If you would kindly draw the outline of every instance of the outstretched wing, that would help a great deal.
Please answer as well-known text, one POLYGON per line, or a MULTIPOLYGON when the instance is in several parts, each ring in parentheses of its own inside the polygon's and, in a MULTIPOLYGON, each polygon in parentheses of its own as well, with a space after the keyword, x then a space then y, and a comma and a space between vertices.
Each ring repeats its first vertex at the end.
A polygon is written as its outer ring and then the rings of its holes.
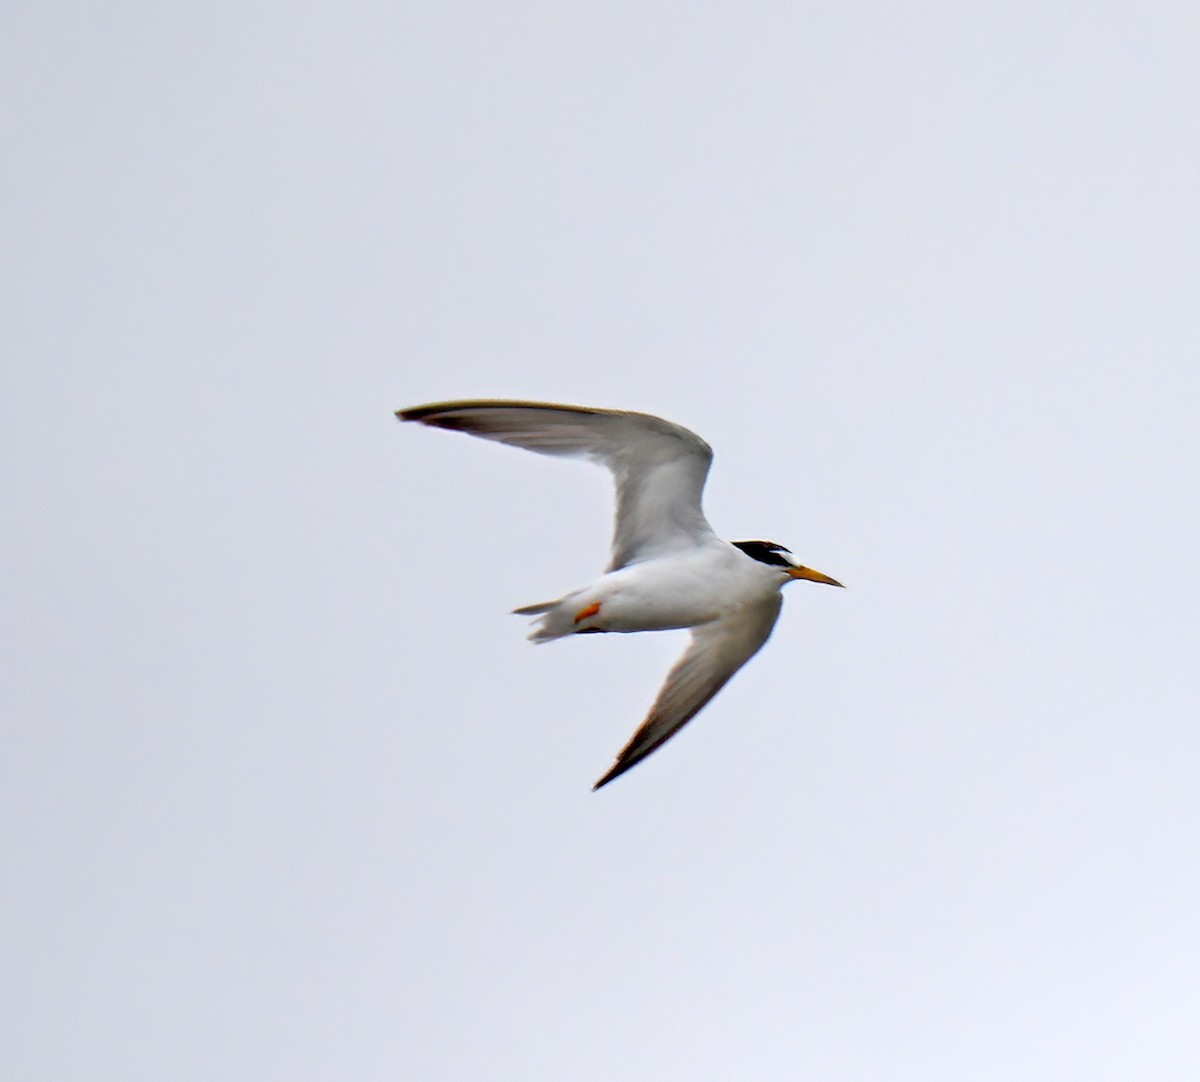
POLYGON ((611 469, 615 479, 617 508, 610 571, 658 555, 693 546, 714 535, 701 509, 702 493, 712 456, 711 448, 693 432, 655 416, 633 412, 541 403, 497 400, 439 403, 397 411, 398 418, 458 431, 550 455, 586 457, 611 469))
POLYGON ((619 754, 614 765, 592 788, 598 789, 628 770, 665 743, 701 710, 729 680, 766 642, 777 620, 783 598, 778 594, 756 607, 694 628, 690 646, 670 672, 647 718, 619 754))

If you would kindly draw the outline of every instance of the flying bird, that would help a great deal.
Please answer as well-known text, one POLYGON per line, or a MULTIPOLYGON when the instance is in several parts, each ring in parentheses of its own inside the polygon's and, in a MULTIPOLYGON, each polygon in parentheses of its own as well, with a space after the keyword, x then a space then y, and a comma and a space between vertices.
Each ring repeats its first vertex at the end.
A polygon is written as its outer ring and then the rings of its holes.
POLYGON ((538 617, 529 638, 540 643, 575 634, 691 629, 691 644, 669 673, 647 717, 593 789, 600 789, 648 756, 681 729, 767 641, 782 606, 781 588, 795 579, 840 586, 837 580, 796 562, 782 545, 762 540, 726 542, 716 536, 702 512, 702 493, 712 458, 711 447, 692 431, 658 417, 636 412, 522 401, 482 400, 430 404, 397 411, 398 419, 452 430, 550 455, 584 457, 607 467, 615 477, 617 506, 611 561, 605 573, 590 584, 558 599, 517 608, 515 614, 538 617))

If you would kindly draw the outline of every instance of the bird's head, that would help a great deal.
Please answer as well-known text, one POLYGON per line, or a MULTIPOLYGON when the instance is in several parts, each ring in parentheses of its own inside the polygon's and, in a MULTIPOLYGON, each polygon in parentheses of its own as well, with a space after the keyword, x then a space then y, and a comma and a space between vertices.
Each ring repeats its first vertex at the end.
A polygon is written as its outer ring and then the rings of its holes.
POLYGON ((816 570, 800 565, 791 558, 790 550, 773 542, 757 540, 733 542, 734 546, 751 558, 763 564, 776 568, 789 580, 801 579, 841 587, 842 583, 816 570))

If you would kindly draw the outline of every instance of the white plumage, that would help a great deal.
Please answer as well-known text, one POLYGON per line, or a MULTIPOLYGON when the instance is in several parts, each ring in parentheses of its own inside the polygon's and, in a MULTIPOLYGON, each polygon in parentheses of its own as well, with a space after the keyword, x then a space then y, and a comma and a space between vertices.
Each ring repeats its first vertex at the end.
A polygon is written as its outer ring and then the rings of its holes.
POLYGON ((515 610, 538 618, 530 637, 540 643, 576 633, 692 629, 692 642, 668 676, 648 716, 594 789, 601 787, 649 755, 691 719, 768 639, 781 608, 780 588, 796 578, 841 586, 826 575, 794 563, 782 546, 760 541, 729 543, 717 538, 704 516, 700 502, 712 455, 709 445, 689 430, 657 417, 639 413, 530 402, 466 401, 421 406, 399 411, 397 417, 550 454, 584 457, 610 468, 616 483, 617 509, 611 562, 605 574, 588 586, 559 599, 515 610))

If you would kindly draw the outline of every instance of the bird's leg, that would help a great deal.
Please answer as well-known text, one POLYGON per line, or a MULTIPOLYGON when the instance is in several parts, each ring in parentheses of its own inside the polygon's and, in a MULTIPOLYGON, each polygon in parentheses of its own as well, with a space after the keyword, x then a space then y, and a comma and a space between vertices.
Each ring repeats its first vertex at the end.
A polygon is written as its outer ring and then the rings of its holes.
POLYGON ((584 620, 589 618, 599 613, 601 606, 600 602, 595 602, 580 610, 574 617, 574 623, 577 625, 584 620))

